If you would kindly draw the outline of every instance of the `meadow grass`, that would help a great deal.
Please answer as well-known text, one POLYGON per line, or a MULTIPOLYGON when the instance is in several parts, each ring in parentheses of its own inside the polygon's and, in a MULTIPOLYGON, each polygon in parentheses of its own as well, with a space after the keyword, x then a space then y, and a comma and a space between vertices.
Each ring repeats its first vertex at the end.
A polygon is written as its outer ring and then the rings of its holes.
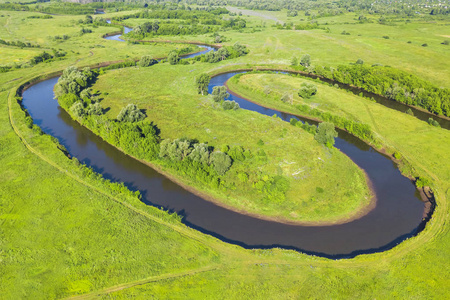
MULTIPOLYGON (((51 299, 88 293, 100 294, 102 298, 216 298, 220 297, 265 299, 284 298, 356 298, 361 299, 424 298, 449 299, 449 273, 446 267, 450 256, 449 214, 448 201, 450 197, 450 173, 448 165, 448 135, 445 130, 432 127, 410 116, 377 107, 369 100, 355 99, 367 104, 376 118, 376 132, 411 161, 414 167, 432 178, 437 202, 437 207, 432 219, 418 236, 407 240, 389 251, 361 256, 348 260, 328 260, 281 249, 261 250, 246 250, 220 241, 185 227, 166 213, 144 205, 134 198, 112 192, 108 185, 95 178, 85 178, 77 166, 62 154, 48 136, 40 136, 25 126, 21 109, 12 99, 12 107, 7 106, 9 92, 13 92, 22 83, 41 74, 63 69, 72 63, 79 66, 126 58, 130 45, 105 42, 100 37, 101 32, 95 29, 96 34, 79 37, 80 44, 73 45, 70 39, 59 46, 71 51, 65 60, 0 74, 0 299, 51 299), (95 49, 93 56, 88 49, 79 46, 105 43, 110 49, 95 49), (12 129, 8 114, 10 110, 18 132, 12 129), (26 148, 16 134, 21 134, 31 148, 26 148), (116 286, 130 282, 129 288, 119 290, 116 286)), ((414 73, 438 84, 448 82, 448 72, 439 67, 446 63, 428 47, 429 54, 434 57, 428 67, 423 61, 406 58, 406 62, 414 73)), ((239 61, 231 61, 232 67, 244 66, 253 53, 270 62, 270 56, 257 48, 260 44, 253 40, 249 57, 239 61)), ((158 46, 138 46, 135 51, 152 54, 165 52, 158 46)), ((345 61, 356 59, 354 53, 338 47, 345 61)), ((18 39, 29 30, 37 30, 20 25, 14 36, 18 39)), ((285 52, 273 60, 286 63, 293 53, 285 52)), ((371 122, 362 108, 361 115, 340 107, 367 122, 371 122)), ((395 63, 396 54, 386 54, 393 67, 404 67, 395 63)), ((241 41, 254 39, 252 35, 239 34, 241 41)), ((2 12, 0 14, 20 16, 27 13, 2 12)), ((47 20, 42 20, 35 24, 45 28, 47 20)), ((341 98, 346 99, 352 95, 342 92, 341 98)), ((406 48, 402 55, 407 56, 411 49, 406 48)), ((0 39, 8 31, 0 30, 0 39)), ((11 61, 21 58, 11 54, 11 61)), ((62 21, 74 18, 60 16, 62 21)), ((336 64, 345 62, 336 58, 336 64)), ((48 47, 56 45, 49 41, 48 47)), ((317 54, 324 49, 315 49, 317 54)), ((320 59, 333 60, 324 56, 320 59)))

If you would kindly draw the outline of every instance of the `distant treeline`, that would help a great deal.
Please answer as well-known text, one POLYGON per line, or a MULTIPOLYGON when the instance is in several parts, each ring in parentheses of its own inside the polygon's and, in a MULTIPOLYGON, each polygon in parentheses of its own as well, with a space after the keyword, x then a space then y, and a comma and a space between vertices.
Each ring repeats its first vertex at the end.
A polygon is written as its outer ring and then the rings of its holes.
POLYGON ((31 67, 37 64, 44 62, 49 62, 64 59, 65 54, 67 53, 61 50, 52 49, 52 53, 49 53, 45 51, 37 55, 32 58, 27 62, 19 64, 15 63, 12 65, 6 65, 0 66, 0 73, 4 73, 16 69, 31 67))
POLYGON ((214 32, 219 30, 236 29, 246 28, 246 20, 239 18, 235 18, 223 19, 217 16, 229 12, 223 8, 218 8, 212 11, 198 10, 155 10, 151 11, 147 10, 137 13, 113 18, 113 21, 120 22, 127 19, 134 18, 151 19, 155 21, 142 24, 135 27, 129 35, 135 38, 142 38, 157 35, 175 35, 202 34, 214 32), (181 20, 175 22, 170 20, 181 20), (157 20, 166 20, 164 21, 156 21, 157 20))
POLYGON ((421 107, 433 113, 450 116, 450 89, 445 89, 439 88, 424 80, 418 77, 390 67, 357 65, 352 65, 348 66, 342 65, 330 73, 326 72, 320 75, 327 75, 327 77, 339 82, 356 86, 370 92, 382 95, 392 100, 406 104, 421 107))

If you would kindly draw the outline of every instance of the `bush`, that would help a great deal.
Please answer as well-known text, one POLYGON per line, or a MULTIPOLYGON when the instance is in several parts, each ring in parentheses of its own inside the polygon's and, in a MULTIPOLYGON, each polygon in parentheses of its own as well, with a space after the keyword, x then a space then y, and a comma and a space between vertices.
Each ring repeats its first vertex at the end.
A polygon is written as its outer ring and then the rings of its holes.
POLYGON ((409 115, 414 116, 414 114, 412 110, 410 109, 412 108, 409 108, 404 112, 409 115))
POLYGON ((135 122, 143 120, 145 118, 145 114, 134 104, 129 104, 121 110, 117 117, 117 120, 121 122, 135 122))
POLYGON ((317 86, 311 83, 310 83, 305 82, 301 84, 301 87, 298 93, 299 96, 303 98, 309 98, 316 94, 317 92, 317 86))
POLYGON ((236 110, 240 108, 239 104, 237 102, 233 101, 226 100, 228 101, 222 101, 222 106, 224 110, 236 110))
POLYGON ((437 121, 432 118, 429 118, 427 122, 429 123, 427 124, 429 124, 436 127, 440 127, 440 125, 437 121))
POLYGON ((154 59, 150 56, 142 56, 139 62, 139 66, 142 67, 148 67, 153 65, 157 63, 157 60, 154 59))
POLYGON ((168 56, 168 60, 171 65, 177 65, 180 60, 178 53, 175 51, 171 51, 173 52, 170 52, 168 56))
POLYGON ((327 122, 321 122, 318 127, 315 135, 315 139, 320 143, 325 145, 330 148, 334 145, 335 139, 338 135, 335 129, 335 127, 333 123, 327 122))
POLYGON ((305 67, 309 67, 311 63, 311 58, 309 54, 306 54, 301 57, 301 59, 300 64, 305 67))
POLYGON ((365 62, 360 58, 356 61, 356 64, 361 65, 365 62))

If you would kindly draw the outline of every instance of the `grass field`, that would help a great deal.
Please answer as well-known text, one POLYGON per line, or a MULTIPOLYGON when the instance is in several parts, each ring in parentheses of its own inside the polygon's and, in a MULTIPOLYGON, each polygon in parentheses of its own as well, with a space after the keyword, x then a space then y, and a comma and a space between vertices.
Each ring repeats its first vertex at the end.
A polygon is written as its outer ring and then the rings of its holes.
MULTIPOLYGON (((438 208, 423 232, 386 252, 361 256, 348 260, 330 260, 285 250, 246 250, 223 242, 187 228, 166 213, 144 205, 127 194, 114 192, 109 185, 96 178, 85 177, 78 167, 63 155, 49 137, 39 135, 25 126, 21 109, 10 94, 21 84, 36 76, 62 69, 73 64, 80 66, 109 61, 126 59, 132 51, 138 57, 143 54, 166 55, 171 48, 163 45, 143 46, 102 40, 100 35, 114 30, 110 27, 94 29, 94 33, 72 38, 59 44, 47 39, 46 35, 64 34, 63 25, 71 25, 72 16, 59 16, 49 20, 35 20, 32 27, 26 25, 28 13, 1 12, 0 15, 10 15, 9 21, 0 17, 0 38, 40 40, 44 46, 62 48, 69 53, 66 59, 0 74, 0 299, 52 299, 85 294, 91 298, 117 299, 180 298, 290 299, 294 298, 421 299, 449 299, 450 274, 448 267, 450 252, 449 213, 448 202, 450 198, 449 135, 445 130, 433 127, 408 115, 389 110, 367 100, 321 85, 315 102, 333 106, 334 111, 351 116, 369 124, 389 146, 399 151, 418 171, 432 179, 438 208), (106 48, 91 48, 98 43, 106 48), (39 26, 46 34, 39 35, 39 26), (55 31, 46 28, 51 23, 55 31)), ((308 52, 316 63, 340 64, 354 61, 360 57, 368 63, 379 62, 412 72, 437 84, 449 87, 448 49, 431 43, 448 34, 448 27, 437 24, 415 24, 411 21, 401 33, 428 42, 428 47, 392 41, 397 27, 372 24, 362 26, 380 28, 380 35, 391 35, 389 40, 366 37, 378 46, 372 48, 358 40, 357 25, 344 24, 352 34, 348 36, 340 35, 341 27, 328 34, 323 31, 291 32, 272 29, 254 34, 224 33, 232 38, 230 44, 238 40, 249 45, 251 52, 247 57, 232 61, 227 68, 244 67, 253 62, 287 64, 292 56, 308 52), (385 52, 384 43, 393 43, 393 51, 385 52)), ((279 88, 297 88, 302 79, 289 77, 264 75, 265 84, 274 84, 279 88)), ((9 52, 7 61, 28 59, 19 52, 9 52)), ((255 92, 254 101, 267 101, 275 106, 281 104, 272 99, 260 97, 255 92)), ((194 95, 186 89, 176 93, 193 96, 186 101, 195 101, 194 95)), ((211 65, 209 69, 213 72, 222 66, 211 65)), ((193 65, 199 73, 201 65, 193 65)), ((134 72, 130 69, 114 72, 134 72)), ((79 28, 68 28, 76 33, 79 28)))

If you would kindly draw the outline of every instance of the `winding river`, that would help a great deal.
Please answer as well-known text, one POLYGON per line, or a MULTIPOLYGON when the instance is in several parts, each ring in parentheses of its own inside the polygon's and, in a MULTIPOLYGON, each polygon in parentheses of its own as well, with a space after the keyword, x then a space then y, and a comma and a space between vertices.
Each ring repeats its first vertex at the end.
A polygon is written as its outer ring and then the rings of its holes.
MULTIPOLYGON (((326 226, 311 226, 291 225, 259 219, 232 211, 205 200, 185 190, 151 168, 122 153, 76 122, 63 110, 53 98, 53 88, 57 81, 57 77, 33 85, 23 92, 23 104, 35 122, 44 132, 57 138, 66 147, 70 154, 112 181, 123 182, 132 190, 139 190, 145 203, 173 211, 183 216, 183 222, 189 226, 227 242, 237 244, 247 248, 266 248, 279 247, 331 258, 350 258, 359 254, 383 251, 418 233, 424 226, 424 203, 410 180, 401 175, 396 165, 389 159, 346 132, 340 131, 335 146, 348 156, 361 168, 365 171, 372 182, 377 199, 376 207, 363 217, 345 224, 326 226)), ((231 99, 237 101, 242 108, 254 111, 270 116, 275 114, 287 121, 294 116, 262 107, 233 95, 231 99)), ((218 85, 224 85, 226 81, 237 73, 217 75, 211 79, 209 90, 218 85)))

